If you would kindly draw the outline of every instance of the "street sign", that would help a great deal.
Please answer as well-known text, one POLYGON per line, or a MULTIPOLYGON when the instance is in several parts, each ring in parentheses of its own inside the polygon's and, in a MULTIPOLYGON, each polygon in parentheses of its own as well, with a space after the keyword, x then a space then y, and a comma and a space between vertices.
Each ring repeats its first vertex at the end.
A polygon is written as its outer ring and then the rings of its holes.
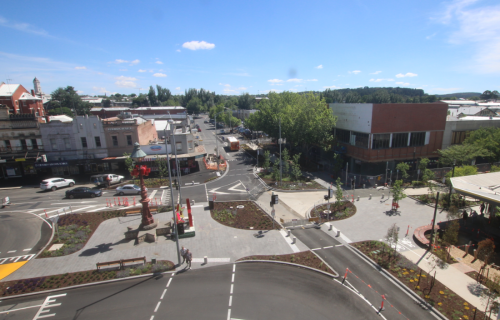
POLYGON ((271 203, 274 204, 278 204, 278 195, 272 195, 271 203))
POLYGON ((275 216, 275 209, 273 208, 271 212, 272 217, 274 218, 275 216))
POLYGON ((328 197, 331 198, 333 197, 333 189, 329 188, 331 189, 328 189, 328 197))

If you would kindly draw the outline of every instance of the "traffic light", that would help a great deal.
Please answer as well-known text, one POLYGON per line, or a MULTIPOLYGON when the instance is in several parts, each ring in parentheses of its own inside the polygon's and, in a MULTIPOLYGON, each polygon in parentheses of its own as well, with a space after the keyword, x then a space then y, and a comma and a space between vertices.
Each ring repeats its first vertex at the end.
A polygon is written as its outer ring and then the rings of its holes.
POLYGON ((331 198, 329 199, 333 198, 333 192, 334 194, 333 189, 329 188, 328 191, 328 198, 331 198))
POLYGON ((278 195, 272 195, 271 203, 274 204, 278 204, 278 195))

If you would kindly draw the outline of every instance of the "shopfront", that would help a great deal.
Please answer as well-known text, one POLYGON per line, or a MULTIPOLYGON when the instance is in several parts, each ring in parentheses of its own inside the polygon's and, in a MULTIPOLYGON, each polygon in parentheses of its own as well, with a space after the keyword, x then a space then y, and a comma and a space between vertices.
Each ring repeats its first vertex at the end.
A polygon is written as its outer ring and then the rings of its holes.
POLYGON ((33 176, 37 174, 36 170, 34 166, 34 159, 17 158, 15 159, 0 159, 0 177, 4 179, 25 177, 26 176, 33 176))

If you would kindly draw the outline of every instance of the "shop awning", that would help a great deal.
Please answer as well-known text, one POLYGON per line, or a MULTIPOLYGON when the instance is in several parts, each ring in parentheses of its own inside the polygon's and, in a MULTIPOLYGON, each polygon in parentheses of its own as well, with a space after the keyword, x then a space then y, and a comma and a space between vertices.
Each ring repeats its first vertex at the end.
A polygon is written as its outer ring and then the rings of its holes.
POLYGON ((459 177, 450 178, 454 191, 460 194, 478 199, 490 203, 496 203, 500 205, 500 172, 493 173, 490 173, 459 177))

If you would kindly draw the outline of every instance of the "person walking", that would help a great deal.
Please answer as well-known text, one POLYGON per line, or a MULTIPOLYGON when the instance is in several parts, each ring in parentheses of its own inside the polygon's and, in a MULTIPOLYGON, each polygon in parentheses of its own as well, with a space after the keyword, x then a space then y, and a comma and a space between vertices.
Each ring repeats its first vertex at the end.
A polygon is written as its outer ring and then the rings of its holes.
POLYGON ((192 255, 192 254, 189 249, 187 249, 185 257, 185 259, 187 263, 187 268, 190 269, 191 269, 192 255))
POLYGON ((183 260, 181 264, 182 265, 186 260, 186 254, 188 250, 187 251, 183 245, 180 251, 180 255, 182 256, 183 260))

